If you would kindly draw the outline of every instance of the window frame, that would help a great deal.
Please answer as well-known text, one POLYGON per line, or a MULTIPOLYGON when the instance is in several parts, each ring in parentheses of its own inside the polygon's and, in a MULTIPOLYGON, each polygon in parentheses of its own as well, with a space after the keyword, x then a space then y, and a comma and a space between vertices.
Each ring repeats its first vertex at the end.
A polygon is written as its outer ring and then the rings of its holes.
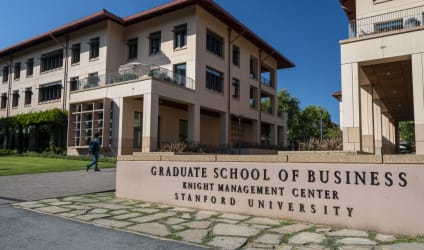
POLYGON ((89 60, 91 60, 99 58, 100 54, 100 37, 94 37, 96 38, 91 38, 89 42, 89 60))
POLYGON ((20 78, 22 66, 21 67, 21 62, 16 62, 14 65, 14 80, 19 80, 20 78))
POLYGON ((20 95, 19 94, 19 90, 14 90, 12 93, 12 108, 17 108, 19 105, 19 99, 20 95))
POLYGON ((39 103, 43 103, 55 101, 60 100, 62 96, 62 85, 61 81, 57 81, 55 82, 39 85, 39 96, 38 101, 39 103))
POLYGON ((239 99, 240 97, 240 80, 236 78, 233 77, 232 80, 232 85, 234 88, 234 94, 233 92, 232 96, 234 99, 239 99))
POLYGON ((187 24, 180 24, 182 25, 175 26, 173 31, 174 33, 174 49, 179 49, 187 47, 187 24))
POLYGON ((9 80, 9 72, 10 70, 8 65, 6 66, 4 66, 2 72, 2 83, 7 83, 9 80))
POLYGON ((2 93, 0 97, 0 109, 2 109, 2 110, 7 108, 7 93, 2 93))
POLYGON ((149 56, 158 54, 161 50, 161 31, 157 31, 149 34, 149 56))
POLYGON ((34 70, 34 58, 29 58, 28 60, 27 58, 26 65, 26 76, 29 77, 33 76, 34 70))
POLYGON ((137 59, 138 55, 138 38, 136 37, 134 38, 129 39, 127 40, 128 56, 127 54, 128 60, 130 60, 137 59))
POLYGON ((206 79, 205 84, 206 88, 212 91, 218 92, 219 93, 223 93, 224 77, 224 73, 217 70, 211 67, 207 66, 205 71, 206 75, 206 79))
POLYGON ((240 66, 240 47, 236 45, 233 45, 232 52, 232 61, 233 65, 240 66))
POLYGON ((185 61, 184 63, 180 63, 176 64, 173 65, 173 72, 175 81, 179 84, 185 86, 186 84, 187 65, 187 64, 185 61), (178 67, 180 66, 184 66, 184 69, 179 69, 178 67), (182 72, 184 72, 184 74, 179 74, 182 72))
POLYGON ((81 43, 76 43, 71 46, 71 65, 77 64, 80 63, 81 45, 81 43))
POLYGON ((32 87, 27 88, 25 90, 24 105, 25 106, 31 105, 32 103, 32 97, 33 93, 32 91, 32 87))
POLYGON ((206 50, 222 58, 224 58, 225 45, 223 37, 214 32, 209 29, 207 29, 206 40, 206 50))
POLYGON ((59 50, 52 51, 41 56, 40 65, 40 73, 47 72, 49 71, 58 69, 63 67, 63 49, 57 49, 59 50))

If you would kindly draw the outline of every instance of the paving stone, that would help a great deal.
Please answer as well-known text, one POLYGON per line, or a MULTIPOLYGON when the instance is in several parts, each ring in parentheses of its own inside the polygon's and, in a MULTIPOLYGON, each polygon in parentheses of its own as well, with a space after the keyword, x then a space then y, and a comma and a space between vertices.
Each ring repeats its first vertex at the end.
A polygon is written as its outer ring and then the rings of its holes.
POLYGON ((76 216, 78 215, 74 213, 69 213, 71 212, 67 213, 62 213, 56 214, 57 216, 69 218, 76 216))
POLYGON ((95 199, 84 198, 80 197, 80 199, 76 200, 74 200, 74 202, 85 203, 89 204, 99 202, 95 199))
POLYGON ((206 229, 213 223, 210 221, 190 221, 192 222, 187 222, 180 225, 185 226, 189 228, 198 229, 206 229))
POLYGON ((49 203, 49 205, 56 206, 71 205, 72 203, 73 202, 65 201, 59 201, 55 202, 49 203))
POLYGON ((211 211, 198 211, 195 216, 195 219, 198 220, 202 220, 211 218, 211 217, 216 215, 220 213, 212 211, 211 211))
POLYGON ((336 231, 327 233, 328 236, 337 237, 361 237, 368 238, 368 234, 367 232, 358 230, 343 229, 336 231))
POLYGON ((176 231, 179 231, 184 229, 187 228, 180 225, 172 225, 171 228, 176 231))
POLYGON ((251 217, 252 216, 241 215, 230 213, 224 213, 217 217, 220 218, 225 219, 236 220, 240 221, 245 220, 251 217))
POLYGON ((393 235, 377 234, 375 239, 382 242, 391 242, 396 240, 396 237, 393 235))
POLYGON ((328 248, 324 248, 323 246, 312 244, 313 245, 300 246, 295 249, 297 250, 328 250, 328 248))
POLYGON ((160 211, 160 209, 152 208, 133 208, 130 210, 137 212, 139 212, 149 214, 156 213, 160 211))
POLYGON ((288 242, 290 244, 296 244, 301 245, 313 243, 321 243, 325 238, 323 235, 315 233, 307 232, 302 232, 290 238, 288 242))
POLYGON ((62 198, 62 201, 75 201, 81 199, 81 197, 79 196, 68 196, 70 197, 66 197, 62 198))
POLYGON ((191 219, 192 217, 193 216, 189 213, 184 213, 180 215, 180 218, 187 219, 191 219))
POLYGON ((120 228, 125 227, 134 223, 119 221, 108 219, 98 219, 93 221, 94 224, 97 224, 110 227, 116 228, 120 228))
POLYGON ((236 224, 240 222, 236 220, 224 219, 215 219, 216 222, 220 222, 230 224, 236 224))
POLYGON ((110 210, 100 208, 96 208, 90 211, 90 213, 104 214, 109 212, 110 210))
POLYGON ((186 222, 186 220, 179 218, 168 218, 165 222, 170 225, 180 224, 181 223, 186 222))
POLYGON ((149 234, 162 237, 167 235, 170 234, 170 233, 167 228, 167 227, 161 224, 156 222, 151 222, 153 223, 145 223, 139 224, 132 226, 126 228, 126 229, 138 232, 149 234))
POLYGON ((281 241, 281 235, 275 234, 264 234, 255 240, 255 243, 260 243, 274 245, 279 245, 281 241))
POLYGON ((292 246, 288 245, 281 245, 277 247, 276 246, 275 250, 291 250, 294 248, 292 246))
POLYGON ((220 224, 215 225, 213 229, 213 234, 215 235, 236 236, 240 236, 249 237, 257 234, 261 231, 258 229, 251 228, 244 226, 236 225, 220 223, 220 224))
POLYGON ((310 225, 302 224, 291 224, 293 225, 281 226, 283 227, 274 228, 270 229, 270 231, 275 232, 282 234, 291 234, 296 233, 302 231, 311 227, 310 225))
POLYGON ((369 246, 353 245, 348 245, 346 246, 342 246, 338 248, 341 250, 378 250, 373 246, 369 246))
POLYGON ((151 203, 143 203, 135 205, 135 207, 139 207, 144 208, 152 207, 154 205, 151 203))
POLYGON ((244 223, 252 224, 269 225, 277 225, 281 223, 279 222, 281 221, 268 218, 259 217, 255 217, 243 222, 246 222, 244 223))
POLYGON ((73 218, 80 220, 87 221, 89 221, 95 219, 106 217, 110 216, 107 214, 88 214, 86 215, 81 215, 73 218))
POLYGON ((264 250, 262 249, 272 249, 276 246, 272 244, 259 243, 253 242, 251 245, 252 248, 264 250))
POLYGON ((316 228, 315 232, 318 233, 327 233, 331 231, 331 228, 316 228))
POLYGON ((130 212, 129 210, 114 210, 109 213, 112 215, 119 215, 127 213, 131 213, 130 212))
POLYGON ((208 230, 202 229, 190 229, 180 232, 178 232, 177 235, 182 237, 184 241, 199 243, 202 243, 203 238, 208 234, 208 230))
POLYGON ((262 229, 268 229, 272 226, 267 225, 263 225, 251 224, 252 225, 246 224, 239 224, 242 225, 246 225, 251 227, 253 228, 260 229, 264 230, 262 229))
POLYGON ((382 250, 424 250, 424 243, 398 243, 400 244, 386 245, 380 246, 382 250))
POLYGON ((142 214, 138 213, 126 213, 128 214, 123 214, 116 216, 112 217, 112 219, 123 220, 124 220, 137 217, 142 216, 142 214))
POLYGON ((123 209, 127 209, 131 208, 130 206, 126 206, 117 204, 105 203, 96 203, 94 204, 90 204, 90 206, 100 208, 110 209, 112 210, 123 209))
POLYGON ((195 212, 195 210, 190 208, 177 207, 173 207, 175 208, 170 209, 170 211, 177 212, 195 212))
POLYGON ((78 205, 72 204, 74 205, 66 205, 62 207, 67 208, 79 210, 86 210, 91 209, 91 207, 84 205, 78 205))
POLYGON ((64 208, 56 206, 49 206, 45 207, 40 207, 36 209, 36 210, 47 213, 51 213, 53 214, 67 212, 71 210, 71 209, 64 208))
POLYGON ((350 237, 349 238, 345 238, 337 240, 336 242, 345 245, 369 245, 373 246, 377 243, 366 238, 362 238, 350 237))
POLYGON ((219 237, 215 237, 212 241, 208 243, 208 245, 224 249, 238 249, 243 246, 247 242, 247 238, 237 237, 220 236, 219 237))
POLYGON ((130 220, 138 223, 142 223, 149 222, 162 219, 173 216, 177 213, 168 212, 166 213, 159 213, 151 215, 149 215, 141 217, 130 219, 130 220))
POLYGON ((40 203, 47 203, 58 202, 60 201, 56 198, 52 198, 50 199, 45 199, 37 201, 40 203))
POLYGON ((39 202, 24 202, 20 203, 14 204, 20 207, 31 209, 36 208, 43 207, 47 206, 46 205, 38 203, 39 202))
POLYGON ((71 212, 77 215, 83 215, 87 214, 87 210, 74 210, 71 212))

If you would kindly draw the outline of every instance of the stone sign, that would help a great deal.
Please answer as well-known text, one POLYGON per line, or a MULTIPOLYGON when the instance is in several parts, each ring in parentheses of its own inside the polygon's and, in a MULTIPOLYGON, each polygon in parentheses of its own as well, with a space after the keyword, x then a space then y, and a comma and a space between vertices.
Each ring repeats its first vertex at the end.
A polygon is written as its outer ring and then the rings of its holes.
POLYGON ((399 234, 424 234, 423 212, 424 206, 424 167, 417 165, 349 164, 289 163, 202 162, 130 161, 118 161, 116 193, 118 197, 203 209, 282 218, 315 223, 337 225, 360 229, 399 234))

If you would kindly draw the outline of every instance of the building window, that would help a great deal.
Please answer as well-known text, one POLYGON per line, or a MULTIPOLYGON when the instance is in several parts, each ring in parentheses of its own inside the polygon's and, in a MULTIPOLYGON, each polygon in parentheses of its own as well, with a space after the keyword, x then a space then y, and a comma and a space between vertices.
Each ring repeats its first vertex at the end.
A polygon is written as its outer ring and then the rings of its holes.
POLYGON ((187 142, 188 134, 188 121, 186 120, 180 119, 179 122, 179 141, 182 142, 187 142))
POLYGON ((93 87, 98 86, 99 80, 98 73, 96 72, 92 73, 89 73, 88 76, 87 81, 88 87, 93 87))
POLYGON ((75 64, 80 62, 81 45, 80 43, 76 44, 73 44, 71 48, 71 54, 72 52, 71 59, 71 64, 75 64))
POLYGON ((3 67, 2 78, 2 82, 4 83, 8 82, 9 70, 9 66, 5 66, 3 67))
POLYGON ((183 64, 178 64, 174 65, 174 77, 176 82, 181 85, 185 85, 186 81, 186 63, 181 63, 183 64))
POLYGON ((233 91, 233 95, 232 93, 233 98, 239 98, 240 86, 240 81, 238 79, 234 78, 232 80, 233 91))
POLYGON ((63 63, 63 50, 61 49, 54 51, 47 54, 42 55, 41 58, 41 65, 40 72, 43 72, 51 70, 62 67, 63 63))
POLYGON ((134 118, 133 137, 133 147, 136 148, 141 148, 142 140, 142 129, 143 117, 143 113, 141 112, 134 112, 134 118))
POLYGON ((90 49, 89 52, 89 59, 94 59, 99 57, 99 53, 100 39, 99 37, 95 38, 90 39, 89 44, 90 49))
POLYGON ((74 91, 79 89, 79 77, 71 77, 70 80, 70 91, 74 91))
POLYGON ((251 86, 250 89, 249 100, 249 104, 250 108, 255 109, 257 108, 256 99, 257 101, 258 89, 256 88, 251 86))
POLYGON ((207 32, 207 39, 206 44, 207 50, 221 57, 223 57, 224 41, 224 39, 218 35, 209 30, 207 32))
POLYGON ((161 41, 161 31, 157 31, 159 32, 150 33, 149 38, 149 54, 151 55, 155 55, 153 54, 159 53, 160 49, 161 41))
POLYGON ((30 87, 31 88, 26 88, 25 90, 25 94, 24 105, 30 105, 32 101, 32 88, 30 87))
POLYGON ((233 64, 239 66, 240 62, 240 48, 237 46, 233 45, 232 54, 232 60, 233 64))
POLYGON ((13 108, 18 106, 19 102, 19 92, 20 91, 16 90, 14 92, 13 90, 12 99, 12 106, 13 108))
POLYGON ((258 59, 257 59, 253 57, 251 57, 250 60, 250 72, 249 77, 252 79, 257 79, 258 73, 258 59))
POLYGON ((61 98, 61 88, 62 90, 61 82, 59 81, 57 82, 55 82, 43 85, 40 85, 39 92, 39 103, 50 101, 57 100, 61 98))
POLYGON ((15 80, 20 79, 21 63, 19 62, 17 63, 15 63, 14 70, 14 78, 15 80))
POLYGON ((174 27, 174 48, 182 48, 186 46, 187 44, 187 24, 182 24, 184 25, 181 25, 174 27))
POLYGON ((1 98, 0 109, 6 109, 7 103, 7 95, 6 93, 2 93, 1 98))
POLYGON ((33 75, 34 61, 34 60, 35 59, 31 58, 27 60, 26 65, 26 76, 28 77, 33 75))
POLYGON ((223 73, 220 72, 209 67, 206 67, 206 88, 219 92, 222 92, 223 84, 223 73))
POLYGON ((137 57, 138 51, 138 38, 134 38, 127 41, 128 51, 128 58, 129 60, 138 58, 137 57))

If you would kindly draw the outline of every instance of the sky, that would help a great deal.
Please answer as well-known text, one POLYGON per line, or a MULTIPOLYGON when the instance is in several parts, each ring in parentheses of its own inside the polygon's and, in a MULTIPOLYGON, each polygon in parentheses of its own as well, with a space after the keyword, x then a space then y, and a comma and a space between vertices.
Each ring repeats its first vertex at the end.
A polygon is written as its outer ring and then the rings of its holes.
MULTIPOLYGON (((280 70, 278 74, 278 89, 285 88, 301 102, 301 108, 311 105, 317 105, 327 108, 331 115, 333 122, 339 123, 339 109, 338 102, 330 95, 341 88, 340 77, 340 50, 339 41, 347 38, 347 19, 337 0, 306 1, 290 0, 216 0, 217 3, 295 64, 295 68, 280 70)), ((125 17, 168 2, 172 0, 75 0, 69 1, 47 0, 24 0, 22 1, 10 1, 4 6, 1 19, 3 24, 0 30, 0 49, 7 47, 96 12, 104 8, 121 17, 125 17)))

